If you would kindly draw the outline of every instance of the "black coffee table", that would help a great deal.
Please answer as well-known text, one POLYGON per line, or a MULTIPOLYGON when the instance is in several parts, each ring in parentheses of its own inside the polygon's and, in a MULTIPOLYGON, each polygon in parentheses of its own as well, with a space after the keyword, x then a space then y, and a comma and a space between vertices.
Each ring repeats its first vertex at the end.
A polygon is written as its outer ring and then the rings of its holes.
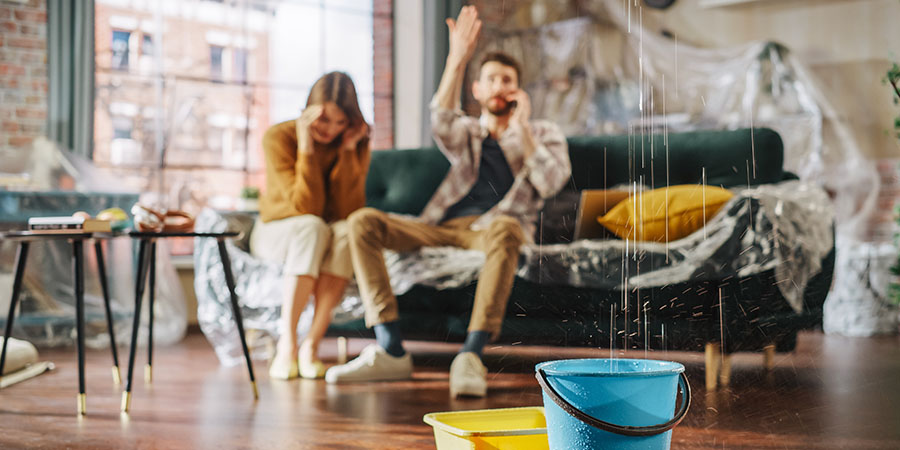
POLYGON ((143 293, 145 284, 148 284, 149 315, 148 364, 145 370, 145 378, 149 383, 152 379, 153 317, 153 308, 155 292, 156 250, 156 240, 179 237, 208 238, 216 239, 223 267, 234 319, 237 327, 249 373, 254 399, 258 399, 258 392, 244 331, 242 317, 235 290, 235 283, 231 268, 231 262, 228 256, 224 240, 239 237, 240 232, 148 232, 132 231, 127 234, 134 239, 139 239, 138 262, 135 293, 135 310, 125 392, 123 392, 121 408, 123 412, 129 412, 130 406, 134 363, 140 320, 143 293), (149 271, 149 284, 147 281, 149 271))
POLYGON ((15 310, 18 302, 30 244, 37 241, 66 240, 72 242, 75 291, 74 289, 76 312, 76 337, 79 379, 79 391, 77 402, 79 415, 86 415, 86 398, 84 368, 84 294, 83 247, 84 241, 93 239, 98 264, 99 278, 102 290, 113 361, 112 373, 115 384, 120 384, 120 376, 113 324, 101 241, 121 235, 121 233, 47 233, 26 231, 0 232, 0 239, 19 242, 12 294, 4 335, 4 339, 0 353, 0 373, 1 375, 5 364, 7 345, 13 326, 15 310))

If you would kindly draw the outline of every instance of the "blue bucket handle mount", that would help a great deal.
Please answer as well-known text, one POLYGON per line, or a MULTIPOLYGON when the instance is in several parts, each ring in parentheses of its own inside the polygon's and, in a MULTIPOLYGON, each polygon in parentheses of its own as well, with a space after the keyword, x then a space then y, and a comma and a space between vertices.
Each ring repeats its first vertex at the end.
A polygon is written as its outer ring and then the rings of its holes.
POLYGON ((536 371, 537 381, 543 390, 554 402, 558 406, 568 413, 586 424, 601 430, 621 435, 644 437, 657 435, 669 431, 679 424, 687 414, 691 401, 691 389, 684 372, 679 373, 679 387, 682 393, 679 409, 672 419, 662 424, 647 426, 635 426, 619 425, 603 421, 592 416, 579 409, 563 398, 549 382, 542 367, 536 371))

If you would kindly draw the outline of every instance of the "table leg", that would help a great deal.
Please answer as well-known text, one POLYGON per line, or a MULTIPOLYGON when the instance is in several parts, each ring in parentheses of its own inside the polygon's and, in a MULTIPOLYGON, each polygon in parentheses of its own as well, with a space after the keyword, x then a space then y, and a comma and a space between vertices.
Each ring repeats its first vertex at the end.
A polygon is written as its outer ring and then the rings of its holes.
POLYGON ((154 343, 153 339, 154 321, 155 288, 156 270, 156 255, 157 245, 156 241, 152 241, 150 245, 150 249, 148 297, 149 302, 148 309, 149 316, 148 329, 148 361, 145 370, 144 377, 146 383, 152 383, 152 369, 153 347, 154 343))
POLYGON ((225 243, 223 239, 218 239, 217 244, 224 271, 226 283, 228 288, 234 319, 237 327, 249 373, 251 383, 254 395, 254 399, 258 399, 258 391, 253 371, 251 360, 243 326, 242 316, 235 291, 235 284, 231 268, 230 259, 227 253, 225 243))
POLYGON ((113 362, 112 371, 113 381, 118 386, 121 382, 121 376, 120 372, 115 338, 113 318, 111 310, 110 299, 108 288, 108 284, 103 253, 102 244, 100 240, 94 240, 94 246, 98 269, 99 279, 102 291, 109 335, 113 362))
POLYGON ((126 383, 126 387, 122 397, 121 408, 122 412, 128 412, 130 406, 133 372, 140 320, 143 292, 146 279, 147 269, 147 240, 141 239, 139 243, 138 260, 138 265, 136 275, 134 315, 126 383))
POLYGON ((4 339, 2 345, 2 351, 0 351, 0 379, 2 379, 6 356, 8 342, 13 327, 14 315, 20 293, 22 281, 26 264, 29 246, 29 241, 21 241, 18 249, 16 269, 15 273, 11 300, 5 330, 4 339))
POLYGON ((75 239, 72 243, 73 247, 76 318, 76 337, 79 378, 79 393, 77 401, 78 407, 78 415, 86 415, 86 395, 84 369, 84 287, 83 254, 83 240, 79 239, 75 239))

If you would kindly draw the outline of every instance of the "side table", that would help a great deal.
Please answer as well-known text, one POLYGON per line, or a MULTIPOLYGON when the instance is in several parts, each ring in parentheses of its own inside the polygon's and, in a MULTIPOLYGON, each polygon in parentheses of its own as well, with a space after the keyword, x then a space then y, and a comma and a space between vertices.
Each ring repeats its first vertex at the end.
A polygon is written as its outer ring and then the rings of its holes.
POLYGON ((113 361, 113 379, 116 384, 120 383, 118 360, 113 327, 113 322, 110 305, 101 240, 118 236, 113 233, 38 233, 28 231, 0 232, 0 238, 19 242, 12 294, 4 335, 4 339, 0 353, 0 375, 5 364, 7 345, 13 326, 15 309, 18 303, 30 242, 66 239, 70 241, 73 247, 74 289, 76 312, 76 338, 79 378, 79 391, 77 402, 79 415, 86 415, 86 395, 84 373, 84 294, 83 245, 85 240, 93 239, 98 264, 99 278, 102 290, 113 361))
POLYGON ((156 259, 156 240, 177 237, 210 238, 216 239, 223 267, 234 318, 238 331, 249 374, 254 399, 258 399, 258 392, 244 330, 242 317, 235 289, 235 283, 224 240, 238 237, 240 232, 148 232, 132 231, 127 234, 134 239, 139 240, 138 259, 135 293, 135 310, 129 357, 126 387, 122 396, 121 411, 127 413, 130 408, 134 362, 140 322, 140 317, 145 284, 148 289, 149 312, 148 335, 148 363, 145 369, 145 380, 150 383, 152 379, 153 329, 156 259))

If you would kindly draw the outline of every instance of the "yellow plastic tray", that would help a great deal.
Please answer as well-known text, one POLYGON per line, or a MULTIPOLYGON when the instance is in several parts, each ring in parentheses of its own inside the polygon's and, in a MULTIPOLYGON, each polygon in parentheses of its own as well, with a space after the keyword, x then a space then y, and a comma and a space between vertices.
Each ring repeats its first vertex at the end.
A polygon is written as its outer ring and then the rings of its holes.
POLYGON ((423 417, 424 422, 433 426, 437 450, 486 450, 490 449, 545 450, 549 448, 543 407, 524 407, 516 408, 430 413, 423 417))

